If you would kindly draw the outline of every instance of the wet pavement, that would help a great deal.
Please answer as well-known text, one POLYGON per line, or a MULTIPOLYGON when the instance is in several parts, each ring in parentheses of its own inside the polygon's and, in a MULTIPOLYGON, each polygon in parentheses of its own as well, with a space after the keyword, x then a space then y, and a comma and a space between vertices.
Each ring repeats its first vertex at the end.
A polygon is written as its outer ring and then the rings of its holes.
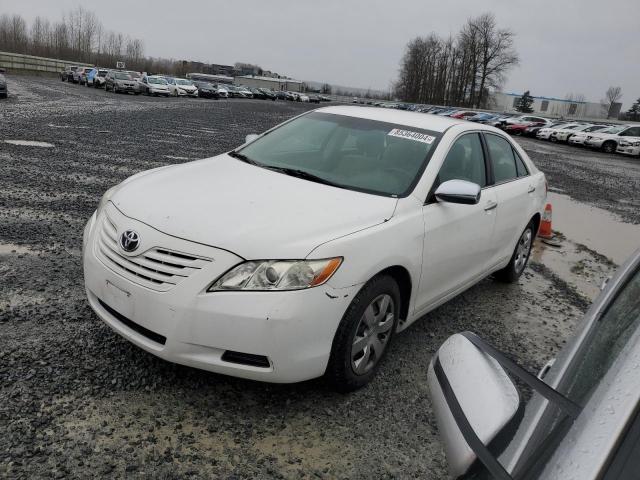
POLYGON ((260 132, 313 106, 253 100, 162 99, 117 95, 47 79, 9 77, 10 98, 0 109, 0 275, 0 477, 21 478, 350 478, 444 478, 447 470, 426 388, 426 368, 434 352, 449 335, 464 330, 473 330, 535 372, 563 346, 603 281, 634 245, 638 220, 640 168, 628 159, 518 138, 549 179, 551 188, 578 201, 551 194, 558 248, 537 241, 530 265, 517 284, 507 285, 486 279, 428 315, 396 337, 378 377, 371 385, 350 395, 334 394, 321 379, 294 385, 270 385, 222 376, 163 362, 120 338, 96 318, 85 299, 80 253, 82 230, 106 188, 141 170, 215 155, 242 143, 246 134, 260 132))

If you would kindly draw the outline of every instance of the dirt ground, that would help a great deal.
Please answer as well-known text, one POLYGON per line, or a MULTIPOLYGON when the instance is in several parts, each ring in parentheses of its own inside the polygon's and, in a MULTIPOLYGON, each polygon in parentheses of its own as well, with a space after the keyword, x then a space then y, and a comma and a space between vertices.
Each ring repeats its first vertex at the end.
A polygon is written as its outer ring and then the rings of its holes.
MULTIPOLYGON (((0 427, 0 476, 15 478, 312 478, 409 478, 438 479, 446 476, 446 465, 426 387, 426 369, 431 356, 448 336, 462 330, 473 330, 535 372, 564 344, 604 278, 612 272, 626 245, 602 252, 589 245, 594 240, 558 234, 558 248, 538 242, 530 266, 517 284, 505 285, 487 279, 417 322, 405 333, 398 335, 378 376, 370 386, 347 396, 330 391, 321 379, 293 385, 272 385, 217 375, 164 362, 130 344, 101 323, 87 305, 82 278, 81 247, 83 227, 105 190, 140 170, 216 155, 242 143, 246 134, 262 131, 313 106, 256 100, 161 99, 114 94, 44 78, 9 77, 10 99, 0 102, 0 427)), ((519 138, 540 169, 546 172, 553 190, 573 197, 587 212, 594 207, 611 212, 614 224, 639 224, 640 162, 519 138)))

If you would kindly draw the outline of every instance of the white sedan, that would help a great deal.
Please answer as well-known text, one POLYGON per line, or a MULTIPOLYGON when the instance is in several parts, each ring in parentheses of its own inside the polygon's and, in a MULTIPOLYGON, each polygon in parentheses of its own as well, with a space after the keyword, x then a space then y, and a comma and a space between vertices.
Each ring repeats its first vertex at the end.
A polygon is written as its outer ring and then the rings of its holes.
POLYGON ((573 130, 583 125, 584 124, 570 123, 565 124, 556 126, 557 127, 549 127, 540 129, 535 136, 539 139, 546 140, 550 140, 553 138, 552 135, 555 132, 561 130, 573 130))
POLYGON ((627 155, 640 157, 640 137, 631 137, 619 141, 616 151, 619 153, 627 155))
POLYGON ((584 133, 599 132, 605 130, 610 127, 604 125, 582 125, 572 129, 568 129, 562 128, 558 130, 554 130, 551 134, 551 138, 556 140, 555 141, 568 143, 573 136, 578 133, 584 133))
POLYGON ((593 135, 589 135, 585 140, 584 145, 593 148, 599 149, 607 153, 612 153, 616 152, 618 144, 621 140, 625 140, 628 137, 636 137, 640 136, 640 126, 630 125, 623 125, 612 128, 606 132, 608 133, 600 133, 598 132, 593 135))
POLYGON ((405 330, 411 323, 489 275, 514 283, 525 269, 546 199, 546 181, 520 146, 498 129, 461 120, 404 111, 342 106, 313 110, 250 139, 236 150, 208 159, 141 172, 107 191, 86 226, 83 239, 84 276, 89 303, 101 319, 122 336, 143 349, 166 360, 224 374, 272 382, 295 382, 325 375, 338 390, 349 391, 363 386, 374 376, 395 332, 405 330))
POLYGON ((171 78, 164 78, 167 80, 169 91, 172 96, 181 96, 198 97, 198 89, 192 81, 187 79, 175 78, 169 77, 171 78))

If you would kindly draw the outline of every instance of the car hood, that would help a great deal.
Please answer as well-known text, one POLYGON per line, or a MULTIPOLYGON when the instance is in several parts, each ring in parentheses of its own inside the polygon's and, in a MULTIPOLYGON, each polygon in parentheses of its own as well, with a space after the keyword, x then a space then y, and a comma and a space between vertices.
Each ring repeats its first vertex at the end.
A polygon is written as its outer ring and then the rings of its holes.
POLYGON ((169 235, 227 250, 247 259, 286 259, 305 258, 316 246, 331 240, 382 223, 393 215, 397 199, 333 187, 290 176, 244 163, 224 154, 216 157, 162 169, 135 178, 119 187, 111 198, 112 203, 125 215, 145 223, 169 235))

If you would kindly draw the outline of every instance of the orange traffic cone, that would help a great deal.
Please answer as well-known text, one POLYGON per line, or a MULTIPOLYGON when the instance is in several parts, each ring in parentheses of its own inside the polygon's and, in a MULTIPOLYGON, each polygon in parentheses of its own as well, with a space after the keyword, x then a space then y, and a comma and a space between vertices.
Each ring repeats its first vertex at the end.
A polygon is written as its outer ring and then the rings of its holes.
POLYGON ((552 227, 552 207, 550 203, 547 203, 544 210, 541 221, 538 233, 538 236, 544 239, 549 239, 553 238, 552 227))

